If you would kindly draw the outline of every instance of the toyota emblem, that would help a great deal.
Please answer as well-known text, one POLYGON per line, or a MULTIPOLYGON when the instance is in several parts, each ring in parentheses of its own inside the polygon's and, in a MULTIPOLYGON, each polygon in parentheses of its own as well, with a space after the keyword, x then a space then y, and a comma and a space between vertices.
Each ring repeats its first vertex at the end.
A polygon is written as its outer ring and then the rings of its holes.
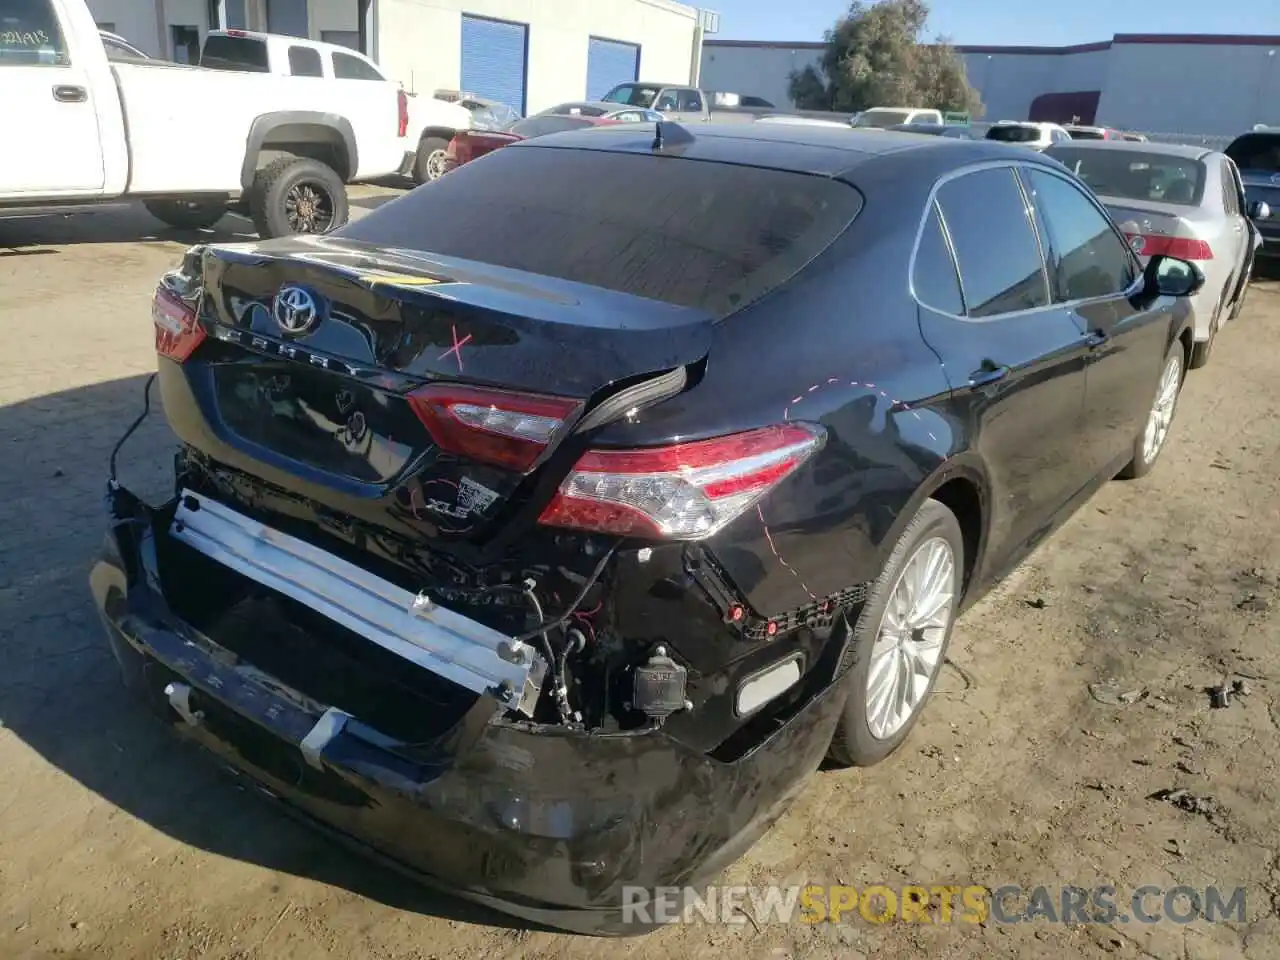
POLYGON ((303 288, 295 285, 287 285, 279 289, 274 299, 272 310, 273 318, 284 333, 301 334, 312 328, 319 318, 319 311, 315 298, 303 288))

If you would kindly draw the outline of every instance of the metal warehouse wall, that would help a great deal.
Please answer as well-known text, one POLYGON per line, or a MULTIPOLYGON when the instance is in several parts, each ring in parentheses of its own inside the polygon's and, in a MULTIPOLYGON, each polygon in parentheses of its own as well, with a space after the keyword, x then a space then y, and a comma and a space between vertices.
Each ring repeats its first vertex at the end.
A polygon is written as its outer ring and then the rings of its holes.
POLYGON ((528 24, 527 110, 531 113, 586 95, 588 44, 591 36, 640 44, 640 79, 676 83, 689 83, 694 65, 696 9, 662 0, 378 0, 376 11, 377 45, 373 55, 389 74, 417 93, 429 94, 439 88, 457 89, 461 78, 461 25, 464 14, 528 24))
POLYGON ((202 40, 208 28, 208 5, 206 0, 131 0, 87 0, 95 21, 123 37, 151 56, 169 57, 172 53, 169 42, 171 26, 189 26, 197 29, 202 40))
POLYGON ((1227 45, 1117 42, 1111 47, 1109 77, 1099 105, 1098 122, 1123 128, 1159 132, 1234 135, 1250 129, 1256 123, 1280 124, 1280 46, 1249 44, 1227 45))
POLYGON ((811 64, 817 66, 823 50, 819 44, 787 46, 761 45, 749 42, 715 41, 704 41, 701 62, 700 85, 705 89, 760 96, 781 108, 793 106, 788 91, 788 79, 792 71, 798 71, 811 64))
POLYGON ((969 82, 981 95, 987 120, 1014 119, 1027 119, 1031 103, 1038 96, 1045 93, 1102 90, 1107 80, 1109 50, 1103 49, 1071 53, 1041 51, 1024 53, 988 52, 980 49, 961 52, 969 82))

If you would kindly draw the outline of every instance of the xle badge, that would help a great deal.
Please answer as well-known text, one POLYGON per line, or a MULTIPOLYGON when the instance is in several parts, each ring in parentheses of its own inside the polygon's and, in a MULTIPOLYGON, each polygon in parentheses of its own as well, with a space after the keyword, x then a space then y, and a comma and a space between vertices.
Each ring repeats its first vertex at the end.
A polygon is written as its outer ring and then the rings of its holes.
POLYGON ((448 503, 438 499, 428 499, 425 504, 427 510, 435 514, 460 519, 466 519, 476 514, 481 514, 499 497, 496 492, 464 476, 458 484, 456 502, 448 503))

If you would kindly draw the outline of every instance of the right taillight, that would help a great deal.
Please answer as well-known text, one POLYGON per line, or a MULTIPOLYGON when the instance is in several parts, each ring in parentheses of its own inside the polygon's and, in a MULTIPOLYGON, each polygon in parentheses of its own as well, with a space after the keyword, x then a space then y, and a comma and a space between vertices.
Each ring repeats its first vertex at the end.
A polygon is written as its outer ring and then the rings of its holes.
POLYGON ((398 124, 398 137, 403 138, 407 135, 409 122, 408 99, 407 95, 403 89, 398 89, 397 94, 398 124))
POLYGON ((580 458, 540 517, 540 524, 620 535, 695 540, 713 535, 743 513, 814 454, 824 443, 825 431, 815 426, 790 422, 718 438, 647 449, 589 451, 580 458))
POLYGON ((162 286, 157 288, 153 301, 152 316, 155 329, 155 347, 158 353, 182 363, 186 361, 207 336, 198 321, 195 309, 168 289, 162 286))

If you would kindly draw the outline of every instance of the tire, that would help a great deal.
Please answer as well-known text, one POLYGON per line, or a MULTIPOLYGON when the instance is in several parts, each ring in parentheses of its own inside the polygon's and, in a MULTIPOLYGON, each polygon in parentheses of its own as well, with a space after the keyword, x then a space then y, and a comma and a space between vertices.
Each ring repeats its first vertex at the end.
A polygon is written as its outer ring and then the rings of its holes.
POLYGON ((1219 327, 1218 319, 1216 316, 1211 323, 1208 340, 1194 343, 1190 360, 1188 365, 1189 369, 1200 369, 1207 365, 1212 353, 1219 327))
POLYGON ((853 662, 839 682, 845 685, 848 696, 827 754, 830 761, 839 766, 869 766, 884 760, 904 742, 929 699, 945 658, 962 593, 965 550, 961 527, 953 513, 940 502, 927 499, 900 537, 851 630, 850 647, 853 662), (903 598, 898 587, 914 575, 916 565, 926 560, 944 545, 952 565, 948 584, 940 584, 949 594, 939 626, 928 628, 930 632, 897 643, 904 651, 922 651, 927 640, 929 650, 937 655, 927 667, 921 659, 913 661, 923 672, 910 674, 916 681, 917 702, 907 716, 892 730, 870 721, 868 707, 876 705, 867 685, 874 667, 892 669, 897 677, 898 664, 912 660, 907 654, 895 652, 895 641, 889 634, 882 638, 882 628, 891 625, 891 606, 897 609, 903 598), (926 668, 929 672, 922 686, 918 685, 926 668))
POLYGON ((311 158, 287 156, 277 159, 256 173, 249 201, 250 214, 259 236, 265 239, 302 233, 307 234, 326 233, 345 224, 350 216, 344 181, 333 169, 311 158), (294 219, 290 212, 291 204, 296 204, 303 209, 294 219), (310 209, 315 209, 315 216, 308 216, 310 209))
POLYGON ((180 229, 201 229, 213 227, 228 211, 228 202, 220 200, 208 201, 151 200, 143 202, 145 207, 151 215, 169 226, 180 229))
POLYGON ((431 182, 438 179, 447 172, 445 160, 449 141, 443 138, 432 136, 423 136, 418 146, 413 169, 413 179, 420 184, 431 182))
POLYGON ((1150 473, 1164 448, 1173 424, 1182 385, 1185 379, 1184 360, 1184 348, 1181 341, 1175 341, 1168 351, 1162 364, 1160 377, 1157 382, 1151 408, 1134 442, 1133 459, 1117 477, 1121 479, 1139 479, 1150 473), (1166 418, 1162 434, 1153 422, 1157 416, 1157 409, 1167 400, 1166 418), (1148 445, 1148 432, 1156 428, 1158 437, 1152 450, 1148 445), (1172 396, 1165 395, 1171 388, 1172 396), (1172 376, 1173 380, 1171 384, 1167 380, 1172 376))
POLYGON ((1244 305, 1252 278, 1254 266, 1254 259, 1251 258, 1245 274, 1244 280, 1241 286, 1239 295, 1232 306, 1231 312, 1228 318, 1228 323, 1234 321, 1239 315, 1244 305))

